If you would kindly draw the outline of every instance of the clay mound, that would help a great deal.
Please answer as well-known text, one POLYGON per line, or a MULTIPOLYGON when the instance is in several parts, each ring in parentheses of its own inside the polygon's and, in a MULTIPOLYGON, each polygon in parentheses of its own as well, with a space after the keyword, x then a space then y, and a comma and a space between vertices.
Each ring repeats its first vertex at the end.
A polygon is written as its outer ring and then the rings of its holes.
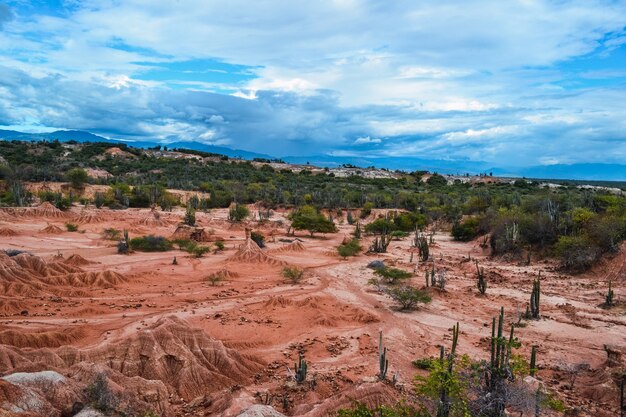
POLYGON ((273 407, 265 405, 260 405, 256 404, 242 411, 237 417, 285 417, 285 415, 275 410, 273 407))
POLYGON ((236 253, 226 260, 230 262, 255 263, 260 263, 278 266, 284 266, 288 264, 281 260, 272 257, 263 252, 259 246, 251 239, 247 239, 245 243, 241 245, 236 253))
POLYGON ((64 369, 81 364, 88 363, 104 366, 129 378, 137 378, 138 382, 146 380, 161 381, 171 388, 171 392, 187 400, 237 385, 245 385, 251 383, 254 375, 263 369, 264 365, 257 359, 243 355, 232 349, 226 348, 221 342, 207 336, 202 330, 190 328, 185 322, 176 317, 166 317, 160 319, 155 323, 116 342, 87 350, 81 350, 67 345, 56 349, 21 349, 0 344, 0 369, 10 370, 25 366, 29 363, 45 363, 48 368, 64 369))
POLYGON ((79 255, 75 254, 74 254, 70 256, 64 261, 65 264, 74 266, 78 266, 78 267, 91 264, 92 264, 96 263, 88 260, 79 255))
POLYGON ((105 270, 106 271, 90 272, 85 272, 73 273, 65 275, 56 275, 43 280, 48 284, 58 286, 85 287, 110 288, 127 281, 127 278, 123 275, 113 271, 105 270))
POLYGON ((192 240, 198 242, 207 242, 211 240, 210 234, 206 232, 203 228, 194 227, 186 225, 178 225, 178 226, 172 235, 170 239, 173 240, 192 240))
POLYGON ((167 227, 171 225, 170 221, 162 217, 157 211, 153 211, 151 214, 144 218, 134 223, 139 226, 160 227, 167 227))
POLYGON ((22 253, 11 258, 17 265, 24 269, 41 277, 46 277, 51 276, 62 275, 70 273, 82 272, 82 269, 76 266, 70 265, 63 262, 47 262, 37 256, 26 253, 22 253))
POLYGON ((27 332, 23 330, 5 330, 0 333, 0 344, 14 346, 20 348, 54 348, 73 343, 81 339, 85 336, 85 332, 81 329, 73 329, 69 331, 65 330, 58 331, 32 332, 27 332))
POLYGON ((82 212, 79 216, 75 221, 75 222, 79 224, 83 224, 100 223, 106 220, 102 215, 91 213, 86 213, 82 212))
POLYGON ((28 305, 22 301, 16 299, 12 297, 7 298, 3 297, 0 300, 0 315, 9 316, 21 313, 23 311, 27 310, 28 305))
POLYGON ((265 304, 266 307, 280 307, 284 308, 285 307, 293 305, 293 301, 282 296, 272 296, 265 304))
POLYGON ((233 271, 231 271, 227 269, 222 269, 209 274, 209 278, 217 276, 223 279, 229 279, 236 278, 240 276, 239 274, 233 271))
POLYGON ((65 218, 69 216, 66 213, 62 211, 49 202, 44 202, 36 207, 30 208, 24 212, 24 215, 30 217, 35 217, 58 218, 65 218))
POLYGON ((273 251, 278 253, 291 252, 298 252, 305 251, 306 249, 304 245, 299 241, 295 241, 291 243, 275 249, 273 251))
POLYGON ((62 229, 55 225, 49 225, 39 231, 49 234, 58 234, 63 233, 63 229, 62 229))
POLYGON ((10 237, 19 235, 17 234, 19 233, 12 229, 7 227, 2 227, 4 228, 0 228, 0 236, 10 237))
POLYGON ((293 415, 297 415, 305 417, 325 417, 329 415, 333 415, 338 409, 345 408, 350 408, 356 402, 362 403, 369 407, 375 407, 381 404, 388 404, 396 402, 401 394, 390 386, 380 382, 374 383, 359 384, 355 387, 334 395, 330 392, 327 400, 318 405, 308 404, 303 404, 296 407, 292 412, 293 415))

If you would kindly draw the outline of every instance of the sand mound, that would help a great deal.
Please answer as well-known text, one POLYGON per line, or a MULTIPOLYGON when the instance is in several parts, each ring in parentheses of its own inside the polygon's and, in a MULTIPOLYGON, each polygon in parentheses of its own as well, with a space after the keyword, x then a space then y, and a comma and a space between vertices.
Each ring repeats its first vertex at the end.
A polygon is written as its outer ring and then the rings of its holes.
POLYGON ((275 249, 273 251, 278 253, 291 252, 300 252, 306 250, 305 246, 299 241, 295 241, 291 243, 275 249))
POLYGON ((62 211, 49 202, 45 202, 34 208, 30 208, 24 212, 24 216, 35 217, 58 218, 64 218, 68 217, 67 213, 62 211))
POLYGON ((2 227, 4 228, 0 228, 0 236, 10 237, 19 235, 17 234, 19 233, 12 229, 7 227, 2 227))
POLYGON ((75 222, 79 224, 83 224, 100 223, 106 220, 103 216, 98 214, 81 212, 79 216, 76 220, 75 222))
MULTIPOLYGON (((187 400, 237 385, 243 385, 251 382, 253 376, 265 366, 257 359, 240 354, 236 351, 225 347, 222 343, 207 336, 202 330, 190 328, 183 320, 173 316, 159 319, 157 322, 116 342, 86 350, 65 346, 55 349, 21 349, 0 344, 0 369, 12 370, 30 363, 45 363, 48 369, 65 369, 83 363, 91 363, 109 368, 127 377, 156 382, 161 381, 169 387, 173 392, 187 400)), ((136 385, 129 382, 125 387, 136 385)))
POLYGON ((222 269, 212 273, 207 277, 211 278, 214 277, 218 277, 222 279, 230 279, 239 277, 239 274, 233 271, 231 271, 227 269, 222 269))
POLYGON ((192 240, 198 242, 206 242, 210 241, 210 234, 206 232, 203 228, 194 227, 186 225, 179 225, 171 236, 171 240, 179 240, 177 239, 186 240, 192 240))
POLYGON ((21 329, 19 330, 5 330, 0 333, 0 344, 14 346, 20 348, 53 348, 74 343, 84 337, 84 332, 80 329, 73 329, 69 331, 65 330, 30 333, 21 329))
POLYGON ((70 256, 63 262, 66 264, 74 266, 78 266, 78 267, 91 264, 92 264, 96 263, 88 260, 79 255, 75 254, 74 254, 70 256))
POLYGON ((293 301, 284 297, 285 296, 272 296, 265 304, 266 307, 285 307, 293 305, 293 301))
MULTIPOLYGON (((48 284, 57 286, 86 287, 109 288, 116 286, 127 281, 127 278, 123 275, 113 271, 105 270, 107 271, 73 273, 64 275, 58 275, 47 278, 43 280, 48 284)), ((79 292, 75 294, 80 294, 83 292, 79 292)))
POLYGON ((41 228, 41 232, 49 234, 58 234, 63 233, 63 229, 62 229, 55 225, 49 225, 42 229, 41 228))
POLYGON ((272 257, 263 252, 259 246, 251 239, 247 239, 245 243, 241 245, 236 253, 226 260, 232 262, 255 263, 260 263, 278 266, 284 266, 288 264, 281 260, 272 257))
POLYGON ((160 227, 167 227, 171 225, 171 222, 163 217, 158 211, 152 211, 151 214, 134 223, 139 226, 160 227))
MULTIPOLYGON (((18 314, 22 312, 27 310, 28 306, 25 302, 18 300, 12 297, 0 297, 0 315, 7 316, 18 314)), ((2 288, 1 284, 0 288, 2 288)))
MULTIPOLYGON (((108 288, 127 281, 127 278, 120 274, 112 271, 86 272, 76 265, 63 260, 48 262, 37 256, 24 253, 11 257, 0 253, 0 295, 9 296, 35 297, 47 295, 55 295, 67 297, 74 297, 87 295, 84 291, 79 290, 80 287, 89 287, 108 288)), ((74 258, 77 264, 81 263, 80 259, 89 262, 81 258, 74 258)))

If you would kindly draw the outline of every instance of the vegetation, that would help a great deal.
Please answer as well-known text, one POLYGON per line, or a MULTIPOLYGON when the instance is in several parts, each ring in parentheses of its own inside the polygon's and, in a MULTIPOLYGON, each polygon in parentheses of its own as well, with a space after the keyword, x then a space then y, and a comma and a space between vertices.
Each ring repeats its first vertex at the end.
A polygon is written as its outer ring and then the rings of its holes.
POLYGON ((355 238, 349 241, 349 242, 342 244, 337 247, 337 251, 339 255, 345 259, 348 257, 355 256, 362 250, 359 239, 355 238))
POLYGON ((309 205, 304 205, 291 213, 289 217, 292 222, 292 228, 296 230, 308 230, 312 237, 316 233, 335 233, 337 229, 333 221, 327 218, 315 208, 309 205))
POLYGON ((414 310, 419 303, 427 303, 431 301, 431 298, 428 294, 421 290, 410 286, 404 286, 402 287, 393 287, 387 291, 388 295, 395 301, 400 304, 401 310, 414 310))
POLYGON ((308 367, 307 363, 303 356, 300 353, 298 362, 295 364, 294 369, 294 377, 297 383, 301 383, 305 381, 306 379, 308 367))
POLYGON ((82 188, 89 178, 87 173, 84 169, 80 168, 73 168, 68 171, 66 175, 67 179, 70 183, 73 188, 77 189, 82 188))
MULTIPOLYGON (((543 188, 538 182, 522 180, 489 184, 449 183, 440 175, 431 175, 426 183, 420 181, 426 172, 400 174, 400 179, 372 179, 359 176, 335 177, 325 173, 305 175, 285 170, 257 168, 250 162, 238 162, 194 151, 180 150, 200 155, 198 160, 169 158, 158 152, 133 148, 123 144, 1 141, 0 150, 7 165, 0 168, 0 204, 7 206, 27 206, 33 202, 33 196, 24 185, 26 181, 65 181, 75 177, 74 186, 88 182, 109 186, 109 190, 94 195, 93 204, 119 209, 157 205, 166 211, 181 203, 165 190, 172 188, 209 193, 210 197, 194 202, 194 210, 229 207, 236 201, 230 213, 231 221, 242 221, 248 214, 245 204, 260 203, 268 209, 280 206, 295 208, 295 225, 312 233, 330 233, 335 227, 320 211, 342 209, 350 214, 358 212, 361 219, 370 217, 375 209, 392 209, 386 218, 375 220, 367 231, 382 236, 398 231, 411 232, 431 224, 450 224, 454 239, 467 240, 478 234, 488 235, 493 255, 524 259, 529 250, 536 256, 556 256, 568 271, 581 271, 590 267, 605 254, 615 252, 626 237, 626 197, 601 188, 579 188, 577 181, 557 181, 562 187, 543 188), (87 178, 80 172, 88 168, 106 170, 111 177, 87 178), (135 158, 120 158, 105 151, 114 146, 133 154, 135 158), (379 233, 382 225, 387 233, 379 233)), ((50 197, 59 208, 68 206, 77 197, 68 195, 50 197)), ((374 251, 385 251, 380 236, 374 251)), ((625 184, 610 184, 623 188, 625 184)))
POLYGON ((66 228, 68 232, 74 232, 78 231, 78 225, 69 222, 65 224, 66 228))
POLYGON ((196 220, 195 209, 190 205, 188 205, 185 214, 183 221, 184 224, 190 226, 194 227, 196 224, 196 220))
POLYGON ((377 268, 374 272, 374 274, 379 276, 388 284, 395 284, 399 281, 408 279, 412 277, 411 273, 401 269, 388 267, 384 267, 382 268, 377 268))
POLYGON ((261 233, 256 231, 252 231, 250 235, 251 240, 253 240, 260 248, 264 248, 265 246, 265 236, 261 233))
POLYGON ((246 206, 239 204, 235 204, 234 206, 230 208, 228 216, 228 220, 234 222, 240 222, 247 218, 249 215, 249 210, 246 206))
POLYGON ((487 287, 487 283, 484 271, 484 268, 480 267, 479 266, 478 261, 476 261, 477 276, 478 276, 477 282, 477 286, 479 291, 481 295, 485 295, 486 293, 487 287))
POLYGON ((283 277, 290 282, 290 283, 295 284, 301 281, 302 277, 303 279, 304 272, 303 270, 297 267, 287 267, 283 268, 282 273, 283 277))
POLYGON ((167 251, 171 250, 173 246, 171 242, 167 239, 161 236, 148 235, 143 237, 138 237, 130 239, 129 243, 132 250, 147 252, 158 252, 167 251))

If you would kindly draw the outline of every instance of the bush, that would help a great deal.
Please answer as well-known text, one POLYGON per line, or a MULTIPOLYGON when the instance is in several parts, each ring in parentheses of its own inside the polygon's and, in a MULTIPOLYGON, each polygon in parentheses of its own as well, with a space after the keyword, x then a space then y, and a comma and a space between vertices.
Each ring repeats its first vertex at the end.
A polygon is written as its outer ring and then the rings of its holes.
POLYGON ((255 231, 252 231, 250 237, 260 248, 264 248, 265 246, 265 239, 264 235, 259 232, 255 231))
POLYGON ((306 205, 291 213, 289 217, 292 222, 292 227, 296 230, 305 230, 309 231, 312 237, 316 232, 321 233, 334 233, 338 231, 333 221, 328 219, 321 213, 311 206, 306 205))
POLYGON ((66 173, 66 177, 68 181, 69 181, 73 188, 77 189, 82 188, 89 178, 87 173, 84 169, 80 168, 75 168, 70 170, 66 173))
POLYGON ((476 217, 472 217, 463 221, 457 222, 452 226, 451 234, 454 240, 466 242, 471 240, 478 236, 479 232, 479 221, 476 217))
POLYGON ((559 257, 564 268, 571 271, 578 272, 585 270, 592 266, 599 256, 599 249, 585 236, 561 236, 555 246, 555 252, 559 257))
POLYGON ((367 233, 378 234, 383 234, 390 233, 396 230, 396 226, 394 222, 387 218, 379 218, 366 225, 364 229, 367 233))
POLYGON ((192 227, 196 225, 196 222, 195 209, 190 206, 188 206, 183 220, 183 223, 187 225, 192 227))
POLYGON ((363 205, 363 207, 360 213, 360 218, 363 219, 367 218, 371 213, 374 207, 373 203, 369 202, 368 202, 363 205))
POLYGON ((172 242, 161 236, 148 235, 148 236, 132 238, 130 241, 130 248, 134 250, 148 252, 157 252, 168 251, 172 249, 172 242))
POLYGON ((359 240, 355 238, 349 242, 341 245, 337 247, 337 251, 339 255, 345 259, 350 256, 356 256, 362 249, 361 245, 359 240))
POLYGON ((214 242, 216 247, 216 251, 223 251, 225 249, 225 245, 223 241, 221 240, 217 240, 219 241, 214 242))
POLYGON ((386 267, 377 269, 373 273, 384 279, 387 283, 392 284, 396 284, 400 280, 409 279, 412 275, 411 273, 397 268, 386 267))
POLYGON ((75 232, 78 231, 78 225, 71 223, 66 223, 65 225, 67 229, 67 231, 71 232, 75 232))
POLYGON ((229 221, 236 222, 240 222, 247 218, 249 214, 249 210, 246 206, 238 204, 234 205, 236 206, 230 208, 228 216, 229 221))
POLYGON ((396 287, 392 288, 387 291, 388 295, 395 301, 399 303, 401 310, 412 310, 416 308, 419 303, 427 303, 431 301, 431 297, 425 292, 410 286, 406 286, 402 287, 396 287))
POLYGON ((283 268, 282 273, 283 277, 293 284, 299 283, 302 278, 303 278, 304 272, 302 269, 295 267, 287 267, 283 268))
POLYGON ((103 237, 108 240, 119 240, 121 236, 121 231, 117 229, 112 228, 108 228, 103 230, 103 237))

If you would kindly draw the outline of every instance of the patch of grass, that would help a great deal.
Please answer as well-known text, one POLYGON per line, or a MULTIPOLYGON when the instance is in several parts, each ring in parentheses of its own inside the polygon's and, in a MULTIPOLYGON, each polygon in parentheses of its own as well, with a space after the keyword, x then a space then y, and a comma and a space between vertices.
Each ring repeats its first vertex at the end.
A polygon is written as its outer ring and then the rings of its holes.
POLYGON ((304 273, 305 272, 301 269, 296 267, 286 267, 282 269, 282 274, 284 278, 293 284, 300 282, 303 277, 304 273))

